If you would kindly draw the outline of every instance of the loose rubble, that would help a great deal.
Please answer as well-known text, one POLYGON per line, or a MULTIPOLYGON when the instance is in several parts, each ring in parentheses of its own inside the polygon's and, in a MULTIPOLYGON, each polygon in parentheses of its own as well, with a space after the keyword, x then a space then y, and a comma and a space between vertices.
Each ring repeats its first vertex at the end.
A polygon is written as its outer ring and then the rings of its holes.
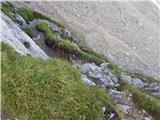
POLYGON ((121 91, 121 92, 116 90, 110 89, 109 88, 108 92, 113 98, 118 105, 119 107, 123 112, 126 116, 128 120, 144 120, 148 119, 149 120, 153 120, 153 118, 147 113, 143 110, 136 107, 132 99, 132 94, 127 91, 121 91))

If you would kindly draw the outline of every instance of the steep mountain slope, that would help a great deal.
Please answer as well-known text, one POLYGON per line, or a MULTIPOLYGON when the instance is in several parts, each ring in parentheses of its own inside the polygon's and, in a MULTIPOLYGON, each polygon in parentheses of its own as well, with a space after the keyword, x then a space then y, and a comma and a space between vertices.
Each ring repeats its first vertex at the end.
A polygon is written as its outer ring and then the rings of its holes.
POLYGON ((70 28, 70 29, 83 43, 97 51, 104 54, 120 65, 129 70, 136 71, 140 71, 146 74, 152 75, 159 78, 160 72, 159 64, 160 56, 159 45, 160 41, 159 36, 159 26, 160 28, 159 21, 159 10, 153 3, 148 1, 136 2, 121 2, 109 1, 107 2, 38 2, 40 3, 32 2, 14 2, 15 5, 20 6, 26 6, 34 9, 52 18, 60 21, 70 28))
POLYGON ((26 119, 55 119, 59 120, 76 119, 103 120, 101 119, 110 120, 122 120, 126 119, 131 120, 159 120, 160 103, 159 99, 160 95, 160 81, 144 75, 140 73, 129 73, 120 68, 115 64, 108 60, 108 58, 101 54, 97 53, 78 42, 78 39, 67 29, 61 24, 39 13, 27 8, 17 8, 7 2, 3 2, 2 6, 2 10, 6 15, 2 14, 2 21, 4 28, 7 32, 2 34, 4 41, 17 51, 20 54, 24 52, 26 56, 30 51, 32 56, 45 59, 52 57, 48 60, 42 60, 28 56, 24 57, 19 55, 6 44, 2 43, 2 109, 1 107, 3 119, 9 118, 26 119), (16 47, 14 43, 18 43, 16 47), (18 49, 20 45, 22 49, 18 49), (34 53, 40 53, 38 54, 32 54, 34 53), (9 115, 5 115, 6 112, 9 115), (59 59, 54 59, 58 57, 59 59))

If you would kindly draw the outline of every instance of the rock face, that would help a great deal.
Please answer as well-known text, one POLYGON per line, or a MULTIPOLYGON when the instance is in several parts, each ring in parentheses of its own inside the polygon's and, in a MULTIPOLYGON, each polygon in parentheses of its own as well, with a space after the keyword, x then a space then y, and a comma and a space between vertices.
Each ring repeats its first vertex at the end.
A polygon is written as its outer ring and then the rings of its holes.
POLYGON ((0 29, 4 31, 1 31, 1 40, 6 43, 8 44, 18 52, 19 54, 24 55, 31 54, 33 56, 44 59, 48 59, 49 58, 43 50, 36 44, 35 43, 32 39, 17 26, 10 18, 3 13, 1 11, 1 26, 2 28, 0 29), (29 48, 27 48, 24 46, 24 42, 26 42, 26 40, 29 44, 29 48))
POLYGON ((27 25, 25 21, 20 15, 16 14, 13 15, 15 15, 15 19, 17 23, 23 26, 27 25))

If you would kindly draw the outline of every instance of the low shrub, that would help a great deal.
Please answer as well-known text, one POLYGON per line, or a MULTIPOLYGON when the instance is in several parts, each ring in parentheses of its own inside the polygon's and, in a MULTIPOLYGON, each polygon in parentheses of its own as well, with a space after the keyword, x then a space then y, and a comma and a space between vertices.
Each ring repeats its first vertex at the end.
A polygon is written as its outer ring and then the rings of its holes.
POLYGON ((23 43, 26 48, 29 48, 30 47, 30 43, 27 41, 26 41, 23 43))

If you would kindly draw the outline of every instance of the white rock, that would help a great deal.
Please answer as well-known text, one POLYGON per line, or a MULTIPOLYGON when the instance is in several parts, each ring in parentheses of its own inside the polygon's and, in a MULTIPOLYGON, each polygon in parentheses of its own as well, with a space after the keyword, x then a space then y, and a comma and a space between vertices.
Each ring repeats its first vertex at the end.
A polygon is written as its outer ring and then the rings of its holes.
POLYGON ((111 113, 110 118, 111 119, 115 116, 113 115, 115 114, 111 113))
POLYGON ((102 112, 104 113, 106 111, 106 107, 102 107, 102 112))
POLYGON ((44 59, 48 59, 49 58, 46 54, 32 39, 17 26, 11 19, 2 12, 0 12, 1 14, 1 26, 3 31, 0 32, 1 34, 1 40, 6 43, 10 45, 11 47, 15 49, 15 51, 22 55, 24 55, 31 54, 32 56, 44 59), (28 48, 27 48, 22 44, 26 41, 28 41, 30 43, 30 47, 28 48))
POLYGON ((17 23, 25 26, 26 25, 27 25, 24 19, 23 20, 23 16, 22 18, 19 14, 15 14, 15 16, 17 23))
POLYGON ((152 120, 148 117, 144 117, 144 120, 152 120))

